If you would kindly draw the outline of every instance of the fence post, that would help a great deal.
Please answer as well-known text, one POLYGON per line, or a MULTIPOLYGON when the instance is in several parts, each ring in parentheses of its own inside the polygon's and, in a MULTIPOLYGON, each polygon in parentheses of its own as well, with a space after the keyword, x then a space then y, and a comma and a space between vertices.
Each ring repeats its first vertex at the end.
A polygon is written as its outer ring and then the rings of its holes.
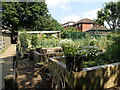
POLYGON ((4 80, 5 86, 5 90, 19 90, 17 88, 17 84, 15 80, 15 76, 11 75, 6 75, 8 76, 5 76, 4 80))

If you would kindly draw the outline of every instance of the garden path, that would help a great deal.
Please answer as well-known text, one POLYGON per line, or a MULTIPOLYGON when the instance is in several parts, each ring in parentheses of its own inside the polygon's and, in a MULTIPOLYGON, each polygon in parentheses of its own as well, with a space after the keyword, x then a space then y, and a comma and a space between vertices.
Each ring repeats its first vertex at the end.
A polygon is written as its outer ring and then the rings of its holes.
POLYGON ((17 55, 16 54, 16 46, 17 45, 13 44, 11 45, 7 48, 6 49, 3 53, 0 54, 0 59, 1 57, 0 64, 0 90, 1 90, 2 86, 4 86, 4 82, 2 82, 4 77, 7 75, 12 74, 13 74, 13 56, 17 55))
POLYGON ((18 70, 17 68, 18 72, 18 86, 19 90, 29 89, 32 90, 30 89, 35 90, 48 90, 48 88, 47 84, 42 78, 40 74, 40 69, 41 71, 42 66, 38 65, 35 61, 27 59, 23 59, 23 60, 18 61, 18 70))
POLYGON ((2 61, 0 57, 0 90, 2 89, 2 61))

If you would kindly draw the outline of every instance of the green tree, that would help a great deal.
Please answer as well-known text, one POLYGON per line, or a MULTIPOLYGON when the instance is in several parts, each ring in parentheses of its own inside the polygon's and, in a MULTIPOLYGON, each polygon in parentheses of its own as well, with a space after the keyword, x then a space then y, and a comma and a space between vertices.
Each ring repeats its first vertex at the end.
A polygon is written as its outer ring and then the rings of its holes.
POLYGON ((104 25, 104 21, 105 23, 106 21, 109 26, 111 30, 117 30, 115 29, 120 28, 120 1, 116 1, 118 2, 111 2, 105 3, 103 8, 97 12, 97 20, 96 20, 98 24, 103 25, 104 25))
POLYGON ((85 33, 78 31, 73 27, 69 27, 65 28, 61 33, 61 37, 63 38, 65 38, 74 39, 72 40, 85 37, 85 33))
POLYGON ((51 19, 51 15, 49 13, 47 6, 45 2, 2 2, 2 22, 3 26, 11 27, 12 29, 12 31, 16 31, 20 29, 20 28, 24 28, 28 30, 37 30, 41 31, 46 30, 53 30, 55 28, 56 31, 58 29, 56 29, 54 24, 58 24, 58 22, 54 23, 54 21, 55 20, 51 19))
POLYGON ((53 18, 51 18, 53 29, 59 31, 63 31, 63 28, 61 24, 57 22, 58 21, 53 18))

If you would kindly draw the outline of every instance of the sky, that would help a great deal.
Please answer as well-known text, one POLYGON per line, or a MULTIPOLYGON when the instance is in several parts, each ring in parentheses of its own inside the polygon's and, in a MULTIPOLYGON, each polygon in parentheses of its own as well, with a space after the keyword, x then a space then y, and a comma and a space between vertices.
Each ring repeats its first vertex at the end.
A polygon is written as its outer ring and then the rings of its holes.
POLYGON ((97 18, 97 11, 104 7, 104 3, 107 2, 114 1, 118 1, 116 0, 46 0, 46 3, 48 7, 49 11, 49 12, 53 18, 54 18, 60 23, 64 23, 68 21, 75 21, 75 22, 80 20, 84 18, 86 18, 93 19, 93 20, 97 18))

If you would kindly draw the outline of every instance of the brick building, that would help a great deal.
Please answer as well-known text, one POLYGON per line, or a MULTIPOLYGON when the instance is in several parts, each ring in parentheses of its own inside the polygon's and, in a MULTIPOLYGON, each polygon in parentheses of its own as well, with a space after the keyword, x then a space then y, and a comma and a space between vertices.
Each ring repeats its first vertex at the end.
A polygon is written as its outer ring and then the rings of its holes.
POLYGON ((87 18, 83 18, 85 19, 80 20, 72 25, 72 26, 76 28, 76 30, 83 32, 84 32, 91 28, 92 27, 94 26, 92 25, 96 23, 94 21, 87 18))
POLYGON ((108 33, 112 31, 102 26, 96 25, 95 21, 87 18, 83 18, 85 19, 82 19, 77 22, 72 22, 72 21, 64 23, 64 24, 61 25, 66 28, 67 27, 75 27, 76 30, 83 32, 89 32, 94 34, 95 32, 96 34, 96 31, 100 33, 108 33))

